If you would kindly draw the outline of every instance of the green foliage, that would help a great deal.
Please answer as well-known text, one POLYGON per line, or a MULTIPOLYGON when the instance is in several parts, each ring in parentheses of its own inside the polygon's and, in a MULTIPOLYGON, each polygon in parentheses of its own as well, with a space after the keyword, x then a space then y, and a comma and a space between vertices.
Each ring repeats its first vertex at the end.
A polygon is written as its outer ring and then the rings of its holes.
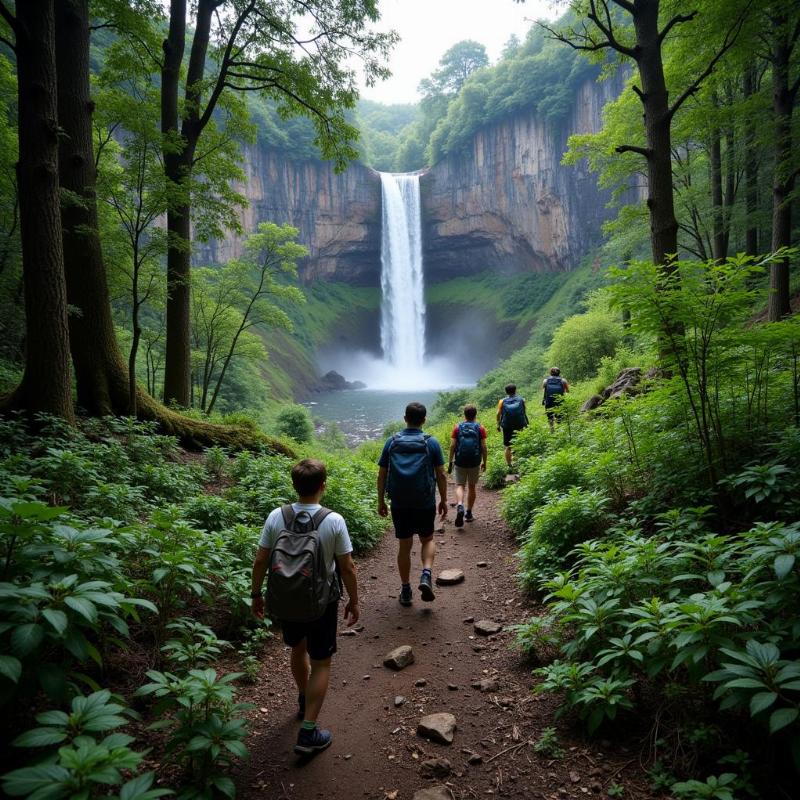
POLYGON ((486 469, 484 473, 484 486, 488 489, 498 489, 505 486, 505 479, 508 473, 508 468, 504 458, 499 454, 494 454, 489 456, 486 469))
POLYGON ((554 759, 560 759, 565 755, 565 751, 559 741, 557 732, 554 727, 546 727, 534 744, 534 751, 547 758, 554 759))
POLYGON ((570 317, 563 322, 555 331, 551 344, 546 353, 547 362, 552 366, 559 366, 563 374, 570 380, 581 381, 595 374, 602 359, 613 357, 624 333, 621 324, 606 311, 598 309, 570 317))
POLYGON ((525 586, 533 590, 547 576, 562 563, 563 559, 575 544, 602 532, 608 523, 606 508, 608 501, 599 491, 588 491, 574 487, 559 495, 554 492, 545 495, 546 504, 537 511, 523 541, 523 546, 520 552, 521 564, 521 578, 525 586))
POLYGON ((276 429, 279 434, 293 439, 298 442, 310 442, 313 435, 313 424, 307 408, 302 405, 285 406, 278 414, 276 418, 276 429))

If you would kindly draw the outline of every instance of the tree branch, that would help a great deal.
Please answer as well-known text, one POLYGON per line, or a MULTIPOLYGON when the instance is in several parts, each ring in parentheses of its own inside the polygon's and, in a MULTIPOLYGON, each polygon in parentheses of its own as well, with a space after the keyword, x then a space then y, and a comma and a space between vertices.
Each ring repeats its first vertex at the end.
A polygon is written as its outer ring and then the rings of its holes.
POLYGON ((702 83, 711 73, 719 61, 734 44, 741 30, 752 2, 752 0, 745 7, 739 17, 727 31, 721 47, 702 72, 684 91, 671 106, 668 111, 668 117, 670 120, 685 101, 699 90, 702 83))
POLYGON ((620 145, 615 147, 615 151, 620 154, 628 152, 635 153, 649 159, 653 152, 648 148, 632 145, 620 145))
POLYGON ((659 33, 658 38, 659 43, 662 43, 672 28, 676 25, 692 21, 699 11, 695 10, 685 15, 679 14, 672 18, 666 25, 663 30, 659 33))
POLYGON ((4 19, 15 34, 18 32, 17 18, 9 11, 4 2, 0 2, 0 15, 4 19))

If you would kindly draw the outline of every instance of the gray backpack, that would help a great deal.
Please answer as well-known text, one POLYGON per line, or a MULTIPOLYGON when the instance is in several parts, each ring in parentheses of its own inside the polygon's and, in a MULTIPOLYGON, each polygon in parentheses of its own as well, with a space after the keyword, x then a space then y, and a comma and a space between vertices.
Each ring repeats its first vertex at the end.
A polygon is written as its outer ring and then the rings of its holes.
POLYGON ((290 622, 308 622, 321 618, 330 603, 340 600, 341 593, 338 574, 329 572, 319 538, 318 529, 323 520, 331 513, 330 509, 320 508, 312 517, 306 510, 296 513, 291 504, 280 507, 284 526, 278 535, 271 552, 267 588, 267 608, 270 616, 274 619, 290 622))

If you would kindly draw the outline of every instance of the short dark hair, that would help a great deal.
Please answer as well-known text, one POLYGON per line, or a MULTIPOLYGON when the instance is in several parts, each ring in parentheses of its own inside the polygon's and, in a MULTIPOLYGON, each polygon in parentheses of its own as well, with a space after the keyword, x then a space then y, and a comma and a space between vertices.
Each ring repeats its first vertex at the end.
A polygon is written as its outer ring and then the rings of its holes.
POLYGON ((327 472, 325 464, 321 461, 316 459, 302 459, 293 466, 291 473, 292 483, 298 495, 302 497, 306 497, 315 494, 325 482, 327 478, 327 472))
POLYGON ((517 390, 516 384, 512 383, 510 383, 505 386, 505 390, 508 395, 514 395, 516 392, 516 388, 517 390))
POLYGON ((477 415, 477 409, 475 405, 469 404, 464 407, 463 411, 465 419, 469 421, 474 421, 477 415))
POLYGON ((411 402, 406 406, 405 413, 405 419, 408 424, 413 425, 420 425, 425 422, 427 414, 427 409, 422 403, 416 402, 411 402))
POLYGON ((550 374, 554 376, 559 376, 560 374, 560 369, 557 367, 552 367, 550 370, 550 374))

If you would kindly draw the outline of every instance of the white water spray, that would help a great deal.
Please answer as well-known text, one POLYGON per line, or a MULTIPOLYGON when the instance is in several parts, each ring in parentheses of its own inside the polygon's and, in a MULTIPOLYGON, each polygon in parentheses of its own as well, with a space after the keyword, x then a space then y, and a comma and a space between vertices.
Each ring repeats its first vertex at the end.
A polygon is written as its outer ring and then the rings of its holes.
POLYGON ((422 371, 425 354, 425 316, 419 175, 381 173, 382 195, 382 237, 381 256, 382 268, 381 343, 385 361, 396 374, 408 376, 422 371))

